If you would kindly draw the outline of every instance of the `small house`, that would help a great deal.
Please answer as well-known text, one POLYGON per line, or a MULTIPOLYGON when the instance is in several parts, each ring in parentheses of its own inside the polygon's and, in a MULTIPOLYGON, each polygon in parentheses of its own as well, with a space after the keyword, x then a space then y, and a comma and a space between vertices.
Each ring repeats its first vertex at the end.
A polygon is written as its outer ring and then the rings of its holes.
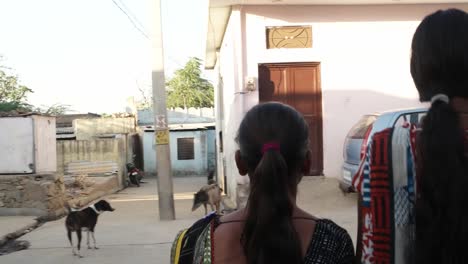
MULTIPOLYGON (((191 109, 187 111, 180 109, 176 109, 168 112, 168 120, 170 132, 170 137, 171 161, 173 175, 180 176, 188 176, 207 175, 209 171, 214 171, 216 166, 215 149, 215 129, 213 109, 191 109)), ((156 148, 153 123, 153 115, 151 110, 140 110, 138 113, 138 120, 137 122, 143 136, 144 169, 146 173, 155 174, 157 170, 156 159, 156 148)))

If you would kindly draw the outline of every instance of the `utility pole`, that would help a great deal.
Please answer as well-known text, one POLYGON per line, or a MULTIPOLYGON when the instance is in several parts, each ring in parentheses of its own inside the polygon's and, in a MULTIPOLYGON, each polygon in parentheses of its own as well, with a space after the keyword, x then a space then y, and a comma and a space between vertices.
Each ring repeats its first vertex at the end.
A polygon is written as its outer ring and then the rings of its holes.
POLYGON ((152 30, 151 34, 152 54, 151 60, 152 62, 152 79, 153 101, 154 122, 156 149, 156 162, 158 178, 159 216, 161 220, 175 220, 174 200, 172 174, 170 154, 169 135, 169 131, 167 119, 165 82, 164 67, 164 61, 161 12, 161 0, 152 0, 152 30))

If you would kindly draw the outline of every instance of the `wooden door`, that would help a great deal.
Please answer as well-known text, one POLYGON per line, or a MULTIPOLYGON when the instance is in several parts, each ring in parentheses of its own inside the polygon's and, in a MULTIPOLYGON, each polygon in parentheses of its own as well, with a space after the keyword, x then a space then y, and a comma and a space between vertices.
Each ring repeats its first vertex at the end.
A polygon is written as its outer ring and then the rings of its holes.
POLYGON ((303 114, 309 126, 310 149, 312 153, 312 163, 310 175, 323 175, 323 140, 322 117, 322 99, 320 81, 320 63, 289 63, 287 64, 263 64, 259 66, 259 98, 261 103, 264 102, 275 101, 284 103, 290 105, 303 114))

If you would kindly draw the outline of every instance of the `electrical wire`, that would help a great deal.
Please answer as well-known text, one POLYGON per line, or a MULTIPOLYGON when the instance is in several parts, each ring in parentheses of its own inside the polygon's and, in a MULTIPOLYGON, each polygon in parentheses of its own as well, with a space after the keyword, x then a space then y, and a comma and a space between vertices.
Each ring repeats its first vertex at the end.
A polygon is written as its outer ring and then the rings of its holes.
POLYGON ((127 17, 128 19, 137 31, 138 30, 145 38, 150 39, 148 35, 139 27, 137 26, 135 22, 127 12, 114 0, 112 0, 112 1, 116 7, 120 9, 127 17))
POLYGON ((129 14, 132 18, 140 27, 144 32, 148 32, 147 31, 145 27, 139 20, 136 15, 132 12, 130 8, 128 8, 122 0, 118 0, 118 1, 123 8, 125 11, 126 9, 127 14, 129 14))

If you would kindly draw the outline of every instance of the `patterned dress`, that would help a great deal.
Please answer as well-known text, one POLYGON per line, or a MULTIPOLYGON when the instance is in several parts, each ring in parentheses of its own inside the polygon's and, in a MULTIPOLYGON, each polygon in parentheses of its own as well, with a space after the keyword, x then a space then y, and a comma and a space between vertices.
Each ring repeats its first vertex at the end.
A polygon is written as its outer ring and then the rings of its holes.
POLYGON ((304 264, 341 264, 354 263, 354 250, 352 241, 347 231, 340 227, 331 220, 323 219, 317 221, 314 233, 309 247, 304 260, 304 264))
POLYGON ((396 263, 400 264, 409 263, 412 242, 414 234, 415 222, 413 211, 414 210, 416 186, 415 161, 415 145, 416 127, 407 125, 407 126, 388 129, 375 133, 369 141, 365 157, 361 163, 360 168, 353 180, 354 187, 361 195, 359 210, 360 220, 358 246, 361 250, 361 263, 383 263, 387 264, 396 263))
MULTIPOLYGON (((315 230, 303 263, 307 264, 350 264, 354 262, 354 250, 351 238, 347 232, 330 220, 325 219, 321 219, 316 222, 315 230)), ((220 225, 218 216, 213 215, 208 217, 210 220, 196 238, 191 240, 197 242, 191 246, 187 244, 185 248, 177 249, 178 245, 183 243, 184 237, 180 235, 185 231, 181 231, 176 238, 172 247, 171 264, 186 264, 190 263, 197 264, 211 264, 214 260, 212 253, 214 251, 213 238, 213 233, 216 227, 220 225), (191 254, 191 261, 188 259, 183 260, 177 256, 187 256, 191 254), (183 253, 178 253, 181 249, 183 253)))
MULTIPOLYGON (((361 263, 378 263, 399 264, 412 263, 414 249, 415 221, 414 209, 416 201, 417 187, 416 162, 416 141, 418 130, 415 126, 405 125, 384 130, 376 133, 369 139, 365 157, 361 163, 358 172, 353 179, 353 185, 360 194, 361 198, 359 205, 360 224, 358 228, 360 236, 358 240, 361 258, 361 263)), ((465 150, 468 150, 468 105, 464 104, 454 108, 459 114, 461 125, 465 134, 465 150)), ((468 160, 468 153, 465 154, 468 160)))

